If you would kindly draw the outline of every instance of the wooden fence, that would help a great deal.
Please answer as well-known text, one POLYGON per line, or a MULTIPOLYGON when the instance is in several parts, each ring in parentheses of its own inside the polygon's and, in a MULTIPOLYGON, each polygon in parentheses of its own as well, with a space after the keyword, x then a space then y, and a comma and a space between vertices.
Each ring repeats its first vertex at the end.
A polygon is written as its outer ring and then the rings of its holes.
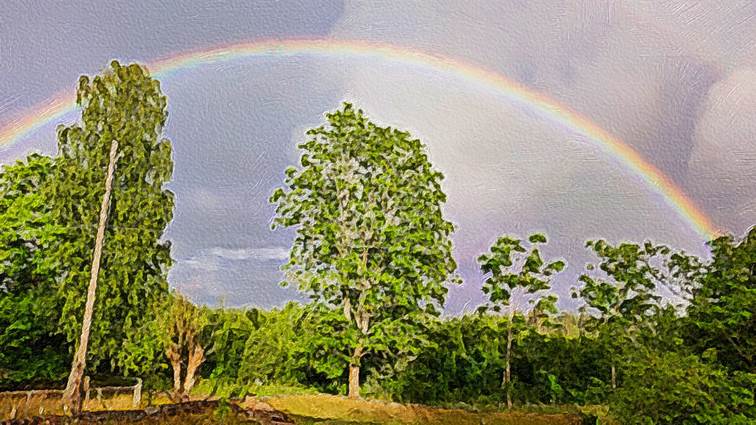
MULTIPOLYGON (((132 393, 132 407, 137 408, 141 405, 142 382, 141 378, 136 378, 136 385, 128 386, 114 386, 90 387, 90 381, 89 377, 85 377, 83 385, 84 399, 84 405, 90 405, 94 398, 99 404, 101 408, 108 410, 111 408, 106 403, 107 398, 128 393, 132 393)), ((36 414, 36 412, 30 412, 31 405, 33 399, 37 399, 41 401, 54 399, 61 400, 64 390, 46 390, 31 390, 0 392, 0 400, 12 403, 12 408, 10 414, 11 419, 18 417, 29 417, 29 413, 36 414)), ((2 416, 0 413, 0 420, 2 416)))

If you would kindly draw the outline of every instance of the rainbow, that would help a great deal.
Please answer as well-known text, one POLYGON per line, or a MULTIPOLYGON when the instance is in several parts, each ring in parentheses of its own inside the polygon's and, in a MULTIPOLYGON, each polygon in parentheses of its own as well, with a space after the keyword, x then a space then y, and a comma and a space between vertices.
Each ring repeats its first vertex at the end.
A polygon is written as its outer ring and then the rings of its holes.
MULTIPOLYGON (((674 182, 625 143, 591 121, 553 99, 530 89, 494 71, 452 58, 387 44, 361 41, 326 39, 288 39, 247 42, 184 52, 153 62, 147 66, 156 78, 166 77, 178 71, 251 57, 311 55, 318 56, 339 56, 361 58, 375 58, 398 62, 444 72, 467 82, 479 85, 503 95, 510 100, 527 105, 570 130, 583 135, 595 142, 604 151, 621 162, 624 166, 642 179, 648 188, 661 196, 668 205, 703 238, 707 240, 721 234, 712 222, 674 182)), ((63 92, 0 126, 0 152, 20 142, 41 127, 76 110, 75 95, 70 92, 63 92)))

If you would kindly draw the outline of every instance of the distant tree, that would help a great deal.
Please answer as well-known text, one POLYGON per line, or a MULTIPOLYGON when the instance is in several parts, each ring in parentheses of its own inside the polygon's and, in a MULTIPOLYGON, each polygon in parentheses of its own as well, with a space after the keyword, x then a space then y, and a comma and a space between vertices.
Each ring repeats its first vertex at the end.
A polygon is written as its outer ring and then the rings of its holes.
POLYGON ((60 234, 61 230, 52 220, 49 213, 49 205, 40 193, 41 187, 45 185, 53 171, 54 163, 51 158, 34 154, 26 159, 0 168, 0 348, 0 387, 42 384, 60 380, 65 373, 68 353, 59 349, 65 345, 65 338, 56 328, 59 315, 59 301, 54 287, 58 269, 48 255, 49 248, 60 234))
POLYGON ((207 315, 209 324, 206 331, 209 331, 209 343, 205 354, 207 358, 203 367, 208 373, 208 377, 215 385, 228 387, 244 379, 240 376, 240 369, 248 362, 254 362, 254 359, 248 359, 245 354, 250 336, 258 327, 258 317, 261 312, 257 309, 233 309, 221 307, 208 309, 207 315))
POLYGON ((443 218, 442 207, 446 199, 440 184, 443 176, 432 168, 422 143, 405 132, 371 123, 362 112, 346 102, 342 109, 327 115, 328 127, 319 127, 308 131, 309 140, 299 146, 303 150, 299 167, 286 169, 285 187, 276 189, 269 200, 278 206, 274 226, 296 227, 296 235, 285 270, 288 282, 294 282, 315 300, 342 311, 346 326, 340 335, 349 349, 346 359, 349 365, 349 396, 359 397, 361 359, 372 350, 403 350, 412 348, 412 315, 435 312, 444 301, 447 290, 444 284, 450 281, 456 268, 450 237, 454 226, 443 218))
POLYGON ((480 256, 478 260, 482 271, 487 277, 483 285, 483 292, 489 296, 489 303, 482 308, 499 312, 505 308, 508 313, 506 335, 505 368, 502 378, 502 385, 506 390, 507 406, 512 408, 511 389, 511 376, 512 346, 516 327, 522 324, 522 311, 518 312, 517 302, 529 294, 529 302, 536 311, 536 315, 556 314, 556 295, 548 294, 552 277, 564 269, 566 263, 562 260, 544 261, 541 256, 539 246, 548 242, 543 234, 533 234, 528 239, 530 246, 526 247, 520 239, 509 236, 502 236, 492 245, 489 252, 480 256))
POLYGON ((49 259, 59 267, 58 291, 63 299, 59 324, 71 344, 78 341, 92 262, 93 250, 111 145, 114 140, 118 141, 118 165, 113 182, 109 217, 105 237, 90 338, 88 369, 96 371, 101 360, 110 359, 110 368, 125 373, 139 373, 143 362, 134 362, 134 354, 143 359, 144 351, 136 353, 129 349, 143 345, 141 339, 153 337, 142 331, 144 323, 154 319, 156 307, 168 294, 167 271, 171 263, 169 242, 161 239, 173 213, 173 194, 164 188, 172 174, 171 143, 160 136, 167 117, 167 101, 161 92, 159 82, 150 77, 145 69, 135 64, 124 66, 113 60, 108 70, 93 78, 81 76, 76 99, 82 110, 81 123, 58 127, 58 151, 54 172, 42 192, 50 206, 50 219, 64 230, 49 253, 49 259))
POLYGON ((714 349, 720 362, 732 369, 756 373, 756 365, 753 360, 756 348, 756 226, 739 241, 731 236, 722 236, 709 243, 713 256, 711 262, 706 265, 706 273, 701 275, 700 285, 695 292, 688 307, 689 323, 687 336, 692 346, 702 353, 707 350, 714 349))
POLYGON ((168 300, 164 308, 164 315, 158 319, 161 329, 160 334, 165 354, 168 359, 173 370, 173 385, 172 398, 176 401, 183 401, 187 399, 196 381, 198 369, 205 360, 205 351, 208 341, 202 341, 204 327, 208 325, 208 314, 203 308, 196 306, 189 300, 175 291, 168 300))
POLYGON ((307 338, 302 331, 304 322, 307 318, 307 310, 300 304, 293 302, 288 302, 283 308, 260 312, 256 313, 256 326, 245 342, 245 346, 241 361, 238 366, 239 377, 246 384, 256 383, 269 384, 273 383, 294 384, 299 380, 303 378, 301 374, 302 360, 299 351, 303 339, 307 338))
POLYGON ((586 246, 591 249, 600 260, 597 264, 587 264, 585 273, 580 276, 581 288, 573 290, 573 298, 581 297, 586 303, 584 307, 595 319, 588 324, 593 331, 598 333, 600 343, 606 348, 611 370, 611 388, 617 388, 617 364, 624 348, 628 348, 628 344, 636 343, 642 329, 650 327, 653 322, 651 318, 659 311, 662 304, 662 298, 659 291, 669 283, 661 270, 672 251, 668 247, 647 242, 642 245, 627 243, 612 245, 603 240, 587 241, 586 246))

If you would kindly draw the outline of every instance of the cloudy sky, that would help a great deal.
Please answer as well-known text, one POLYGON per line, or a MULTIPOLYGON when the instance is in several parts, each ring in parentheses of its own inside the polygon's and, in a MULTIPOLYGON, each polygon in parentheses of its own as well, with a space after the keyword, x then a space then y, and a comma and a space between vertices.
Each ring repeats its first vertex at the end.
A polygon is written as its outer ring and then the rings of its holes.
MULTIPOLYGON (((708 1, 658 0, 608 1, 591 0, 403 1, 208 1, 28 1, 4 0, 0 6, 0 128, 61 91, 73 91, 79 75, 98 73, 112 58, 147 63, 185 51, 254 40, 299 38, 372 41, 445 56, 500 73, 565 105, 621 139, 668 176, 720 228, 740 235, 756 222, 756 3, 750 0, 708 1)), ((165 78, 161 83, 169 99, 169 119, 165 132, 174 143, 175 175, 170 187, 177 195, 177 211, 166 236, 173 241, 175 263, 170 282, 198 302, 271 306, 299 297, 294 290, 277 287, 292 232, 268 230, 273 211, 266 201, 271 190, 281 183, 283 168, 296 162, 304 131, 323 122, 323 114, 348 99, 364 109, 376 122, 409 130, 427 144, 432 161, 446 176, 447 216, 457 224, 455 251, 465 283, 449 293, 448 312, 471 309, 483 300, 474 259, 500 234, 545 231, 552 241, 546 253, 566 257, 570 267, 556 286, 564 296, 589 257, 583 248, 584 240, 601 236, 612 241, 652 239, 705 256, 702 239, 676 212, 619 161, 605 154, 592 140, 494 92, 444 72, 379 58, 287 56, 253 58, 187 70, 165 78)), ((0 152, 0 162, 6 163, 33 151, 55 153, 53 122, 28 135, 21 143, 0 152)))

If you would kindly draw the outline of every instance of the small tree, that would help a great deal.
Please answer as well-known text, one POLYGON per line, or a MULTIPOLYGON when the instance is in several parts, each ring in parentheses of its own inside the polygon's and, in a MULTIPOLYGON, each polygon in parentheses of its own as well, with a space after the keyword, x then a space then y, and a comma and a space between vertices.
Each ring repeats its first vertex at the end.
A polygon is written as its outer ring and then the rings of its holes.
POLYGON ((176 292, 170 297, 164 310, 165 316, 160 319, 161 333, 165 354, 169 361, 173 370, 173 385, 172 398, 176 401, 183 401, 187 399, 195 383, 197 370, 205 360, 205 349, 201 336, 203 329, 208 323, 207 313, 203 309, 196 306, 182 295, 176 292))
POLYGON ((423 144, 408 133, 371 123, 362 112, 345 103, 343 109, 327 114, 328 127, 318 127, 307 132, 309 140, 299 146, 303 150, 299 167, 286 169, 285 187, 275 190, 270 199, 277 206, 274 226, 296 227, 296 236, 286 265, 287 281, 295 282, 317 302, 342 311, 346 326, 340 334, 323 336, 332 338, 341 337, 349 351, 346 356, 349 366, 349 396, 359 398, 361 358, 371 351, 412 350, 412 315, 435 312, 444 301, 447 290, 444 284, 450 281, 455 268, 450 237, 454 226, 443 218, 442 207, 446 199, 440 184, 443 176, 432 168, 423 144))
POLYGON ((481 255, 478 259, 482 271, 487 277, 483 285, 483 291, 489 296, 489 304, 482 309, 490 308, 496 312, 507 309, 508 317, 506 336, 505 368, 502 378, 502 385, 505 389, 508 407, 512 408, 511 391, 511 370, 512 346, 516 324, 515 319, 522 323, 522 316, 516 314, 519 307, 518 303, 528 294, 530 303, 539 315, 556 313, 556 296, 548 293, 553 276, 564 269, 566 263, 561 260, 546 262, 541 257, 539 246, 548 242, 543 234, 532 234, 528 240, 531 245, 527 249, 519 238, 508 236, 501 236, 491 247, 489 253, 481 255))
POLYGON ((603 240, 598 240, 585 243, 600 259, 599 265, 589 264, 585 266, 588 273, 582 274, 579 279, 583 286, 578 290, 573 290, 573 298, 582 297, 591 313, 595 315, 592 325, 593 330, 598 330, 598 336, 607 350, 610 363, 612 388, 617 388, 617 362, 622 350, 631 342, 635 340, 642 327, 650 325, 649 317, 659 308, 661 299, 657 290, 668 283, 659 268, 663 266, 671 251, 664 246, 647 243, 641 246, 633 243, 624 243, 614 246, 603 240))

